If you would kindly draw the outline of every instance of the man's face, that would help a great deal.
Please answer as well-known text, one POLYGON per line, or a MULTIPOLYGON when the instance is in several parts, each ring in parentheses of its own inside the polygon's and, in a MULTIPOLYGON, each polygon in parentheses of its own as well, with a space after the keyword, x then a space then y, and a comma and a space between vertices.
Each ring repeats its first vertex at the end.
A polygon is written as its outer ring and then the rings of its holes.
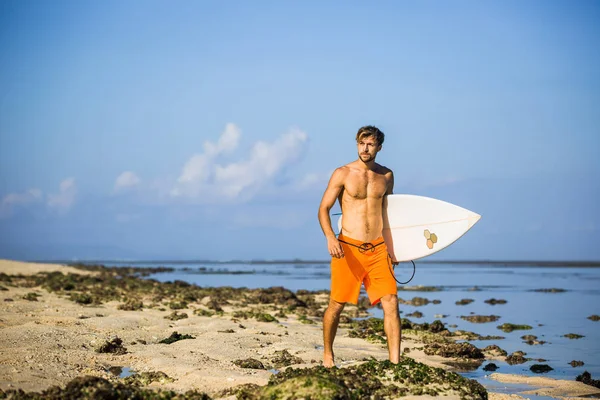
POLYGON ((357 145, 359 158, 364 162, 374 161, 377 153, 381 150, 381 146, 379 145, 374 137, 370 136, 371 137, 364 137, 358 140, 357 145))

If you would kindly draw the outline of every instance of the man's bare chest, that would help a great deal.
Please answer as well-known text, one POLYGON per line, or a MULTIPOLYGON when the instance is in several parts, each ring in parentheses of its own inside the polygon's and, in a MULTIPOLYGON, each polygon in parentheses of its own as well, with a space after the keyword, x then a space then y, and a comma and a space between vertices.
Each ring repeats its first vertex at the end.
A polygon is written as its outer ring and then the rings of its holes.
POLYGON ((345 195, 355 199, 380 198, 384 196, 387 190, 387 180, 385 176, 374 174, 359 174, 351 176, 346 180, 344 187, 345 195))

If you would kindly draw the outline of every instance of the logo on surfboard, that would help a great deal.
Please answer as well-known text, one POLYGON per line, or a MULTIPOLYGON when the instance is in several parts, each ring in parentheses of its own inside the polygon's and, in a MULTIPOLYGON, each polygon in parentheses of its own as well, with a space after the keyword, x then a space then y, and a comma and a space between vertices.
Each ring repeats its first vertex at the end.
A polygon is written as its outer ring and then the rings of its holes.
POLYGON ((438 239, 436 234, 434 233, 432 233, 427 229, 424 230, 424 235, 427 241, 426 244, 429 249, 433 249, 435 243, 437 243, 438 239))

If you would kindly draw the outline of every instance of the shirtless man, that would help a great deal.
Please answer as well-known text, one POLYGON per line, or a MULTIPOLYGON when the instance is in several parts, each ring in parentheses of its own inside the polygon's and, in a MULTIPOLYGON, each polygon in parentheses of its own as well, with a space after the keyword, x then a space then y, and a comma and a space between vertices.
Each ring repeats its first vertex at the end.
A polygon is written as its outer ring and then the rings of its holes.
POLYGON ((357 304, 361 285, 364 284, 371 304, 381 303, 384 314, 384 327, 388 342, 389 360, 394 363, 399 363, 401 335, 396 282, 392 274, 391 264, 398 264, 388 256, 387 247, 382 237, 383 221, 383 212, 387 199, 387 195, 393 192, 394 177, 391 170, 375 162, 376 155, 381 150, 385 135, 378 128, 371 126, 361 127, 356 136, 358 151, 358 159, 335 170, 332 175, 319 207, 319 222, 326 237, 329 252, 332 257, 331 266, 331 291, 329 304, 323 319, 324 356, 323 363, 325 367, 334 367, 333 343, 339 322, 339 318, 346 302, 357 304), (337 198, 343 212, 342 229, 340 235, 336 237, 331 225, 330 212, 337 198))

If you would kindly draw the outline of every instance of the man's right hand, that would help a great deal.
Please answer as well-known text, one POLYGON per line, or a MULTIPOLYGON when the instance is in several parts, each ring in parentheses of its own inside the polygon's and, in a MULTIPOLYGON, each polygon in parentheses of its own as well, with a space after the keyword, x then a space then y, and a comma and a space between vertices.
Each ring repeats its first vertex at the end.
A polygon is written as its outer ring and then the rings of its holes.
POLYGON ((344 253, 341 245, 337 238, 333 237, 331 237, 327 239, 328 243, 328 249, 331 256, 336 258, 340 258, 344 257, 344 253))

